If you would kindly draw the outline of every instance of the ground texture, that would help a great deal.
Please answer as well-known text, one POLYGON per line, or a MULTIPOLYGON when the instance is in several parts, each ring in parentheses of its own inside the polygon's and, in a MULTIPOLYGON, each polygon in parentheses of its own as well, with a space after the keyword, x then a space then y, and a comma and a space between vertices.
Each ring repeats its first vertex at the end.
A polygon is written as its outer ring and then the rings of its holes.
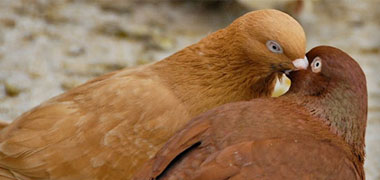
POLYGON ((193 2, 169 1, 142 1, 118 0, 0 0, 0 119, 10 121, 31 108, 48 99, 101 74, 126 67, 130 67, 159 60, 197 41, 209 33, 227 25, 238 16, 250 10, 260 8, 279 8, 291 14, 299 20, 304 27, 308 38, 308 49, 321 44, 335 46, 347 52, 359 62, 367 76, 369 99, 369 115, 366 139, 366 147, 367 157, 365 163, 367 179, 371 180, 380 179, 380 79, 379 75, 380 67, 380 38, 379 34, 380 26, 380 1, 368 1, 340 0, 332 1, 324 0, 306 1, 302 3, 289 1, 278 2, 242 0, 235 1, 229 0, 216 2, 203 0, 193 2))

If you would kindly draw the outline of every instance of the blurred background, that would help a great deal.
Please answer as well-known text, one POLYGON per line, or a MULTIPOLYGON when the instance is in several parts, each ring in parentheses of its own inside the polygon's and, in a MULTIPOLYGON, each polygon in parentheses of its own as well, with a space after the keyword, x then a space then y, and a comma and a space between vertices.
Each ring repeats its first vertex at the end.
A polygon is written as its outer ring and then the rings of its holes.
POLYGON ((369 114, 366 138, 366 160, 365 167, 367 179, 372 180, 380 180, 380 17, 380 1, 374 0, 281 0, 221 0, 217 1, 205 0, 192 1, 188 0, 83 0, 0 0, 0 120, 11 121, 22 113, 50 98, 104 73, 127 67, 131 67, 148 63, 159 60, 199 40, 215 30, 225 27, 236 18, 245 13, 252 10, 267 8, 275 8, 288 13, 297 19, 304 27, 307 37, 307 50, 318 45, 332 45, 344 50, 357 60, 366 73, 369 97, 369 114))

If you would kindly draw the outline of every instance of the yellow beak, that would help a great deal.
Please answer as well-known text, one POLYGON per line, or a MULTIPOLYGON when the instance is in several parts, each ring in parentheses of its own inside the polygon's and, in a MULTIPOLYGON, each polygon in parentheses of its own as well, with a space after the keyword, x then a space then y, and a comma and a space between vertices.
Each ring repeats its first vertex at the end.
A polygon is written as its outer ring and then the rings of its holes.
POLYGON ((291 82, 289 78, 284 74, 283 73, 281 78, 280 76, 280 78, 276 77, 276 82, 273 92, 272 91, 271 97, 278 97, 286 93, 289 89, 291 85, 291 82))

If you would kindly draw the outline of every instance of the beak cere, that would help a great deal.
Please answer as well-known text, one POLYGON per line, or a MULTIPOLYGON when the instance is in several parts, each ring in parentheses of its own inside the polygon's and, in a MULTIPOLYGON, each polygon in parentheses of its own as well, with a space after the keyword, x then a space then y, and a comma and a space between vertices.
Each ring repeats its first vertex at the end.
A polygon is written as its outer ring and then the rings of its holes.
POLYGON ((296 68, 296 70, 302 70, 300 69, 306 70, 309 64, 308 61, 307 57, 306 56, 302 59, 297 59, 291 62, 293 63, 293 64, 296 68))
POLYGON ((276 83, 273 91, 272 92, 271 97, 278 97, 284 94, 289 90, 291 83, 290 79, 284 74, 282 74, 282 77, 278 78, 276 75, 276 83))

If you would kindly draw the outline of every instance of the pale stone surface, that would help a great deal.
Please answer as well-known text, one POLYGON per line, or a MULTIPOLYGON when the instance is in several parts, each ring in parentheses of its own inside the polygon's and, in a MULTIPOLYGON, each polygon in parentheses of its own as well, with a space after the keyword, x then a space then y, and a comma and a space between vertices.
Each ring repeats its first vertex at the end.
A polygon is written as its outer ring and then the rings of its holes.
POLYGON ((380 179, 380 80, 379 76, 380 66, 380 38, 379 34, 380 26, 380 1, 372 1, 339 0, 333 1, 324 0, 306 1, 300 5, 291 0, 283 1, 279 3, 272 1, 256 1, 252 3, 247 0, 238 0, 241 4, 237 4, 232 1, 226 1, 218 3, 208 1, 180 2, 161 1, 157 3, 126 0, 0 0, 0 119, 10 121, 31 108, 48 99, 101 74, 128 66, 133 66, 147 63, 161 59, 184 47, 197 41, 209 33, 227 25, 234 19, 250 9, 259 8, 279 8, 288 12, 296 17, 305 28, 308 40, 308 50, 315 46, 323 44, 335 46, 347 52, 359 62, 367 75, 369 98, 369 116, 366 140, 367 148, 366 171, 367 179, 371 180, 380 179))

